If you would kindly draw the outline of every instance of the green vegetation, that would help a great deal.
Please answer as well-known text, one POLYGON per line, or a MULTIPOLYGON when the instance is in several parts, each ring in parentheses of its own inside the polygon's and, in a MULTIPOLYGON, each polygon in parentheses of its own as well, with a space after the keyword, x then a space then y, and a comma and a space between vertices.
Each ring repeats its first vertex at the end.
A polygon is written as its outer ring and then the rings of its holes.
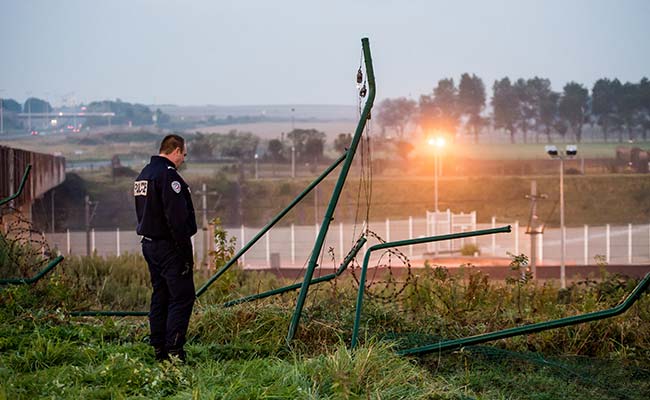
MULTIPOLYGON (((148 326, 144 318, 73 318, 67 312, 84 309, 146 310, 150 291, 145 263, 140 256, 127 255, 117 258, 68 258, 56 272, 33 286, 5 287, 0 290, 0 399, 63 398, 195 398, 200 399, 307 398, 532 399, 550 398, 645 399, 650 392, 650 299, 647 295, 621 317, 499 341, 486 346, 473 346, 454 353, 405 358, 393 354, 396 349, 608 308, 619 302, 636 282, 608 274, 576 283, 561 292, 552 283, 538 284, 527 279, 496 282, 466 266, 458 276, 434 265, 418 272, 418 278, 401 293, 384 302, 378 295, 379 285, 370 287, 362 318, 361 345, 356 351, 348 351, 356 293, 355 281, 348 277, 312 288, 296 340, 287 348, 285 337, 294 306, 295 292, 229 308, 219 306, 224 301, 288 283, 273 276, 234 269, 218 280, 198 302, 190 325, 187 364, 156 363, 147 341, 148 326)), ((521 268, 526 259, 515 256, 513 264, 521 268)), ((196 272, 197 286, 206 277, 196 272)))

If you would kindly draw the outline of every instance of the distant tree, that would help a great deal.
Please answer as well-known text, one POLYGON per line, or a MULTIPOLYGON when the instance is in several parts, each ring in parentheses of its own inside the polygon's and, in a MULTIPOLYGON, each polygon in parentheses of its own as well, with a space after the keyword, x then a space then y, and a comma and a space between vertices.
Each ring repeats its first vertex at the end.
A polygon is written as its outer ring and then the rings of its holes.
POLYGON ((385 136, 386 130, 388 128, 393 128, 397 133, 398 137, 403 137, 404 131, 406 126, 416 112, 417 108, 415 101, 400 97, 402 98, 390 99, 388 98, 379 103, 377 114, 377 118, 382 130, 382 136, 385 136))
POLYGON ((171 116, 161 111, 160 108, 157 108, 154 115, 155 115, 155 124, 159 126, 166 125, 170 123, 171 121, 171 116))
POLYGON ((284 146, 281 140, 277 139, 272 139, 268 142, 267 153, 271 161, 276 162, 281 162, 285 160, 284 153, 284 146))
POLYGON ((3 111, 3 129, 19 129, 23 127, 22 123, 18 116, 18 114, 22 112, 22 105, 13 99, 2 99, 0 105, 3 111))
POLYGON ((310 160, 308 161, 313 161, 317 164, 320 162, 323 156, 324 146, 325 142, 323 133, 323 137, 313 136, 307 137, 304 148, 303 161, 310 160))
POLYGON ((516 118, 516 126, 522 133, 524 143, 527 143, 527 136, 529 129, 533 127, 534 125, 537 114, 537 105, 535 97, 534 89, 532 80, 526 80, 519 78, 513 86, 514 91, 518 105, 518 112, 516 118))
POLYGON ((647 142, 647 131, 650 130, 650 80, 644 76, 639 83, 640 111, 642 133, 643 140, 647 142))
POLYGON ((550 79, 535 77, 527 81, 528 89, 532 97, 534 125, 536 133, 536 142, 539 143, 539 137, 541 132, 545 133, 549 142, 551 131, 554 122, 558 116, 558 106, 559 94, 552 91, 550 79))
POLYGON ((256 136, 249 132, 239 132, 235 130, 231 130, 225 135, 221 135, 220 142, 217 146, 217 149, 223 157, 232 157, 244 161, 248 161, 253 159, 257 149, 260 140, 258 136, 256 136))
MULTIPOLYGON (((630 141, 635 139, 634 131, 636 126, 640 123, 641 99, 641 94, 639 85, 627 82, 622 86, 620 116, 622 121, 628 134, 628 138, 630 141)), ((622 140, 621 135, 618 140, 622 140)))
POLYGON ((0 102, 0 107, 6 112, 21 113, 22 111, 22 107, 20 103, 13 99, 2 99, 0 102))
POLYGON ((596 81, 592 89, 592 96, 591 111, 603 133, 604 139, 607 142, 609 132, 611 128, 620 125, 619 109, 620 107, 620 99, 622 91, 622 86, 619 80, 615 79, 611 81, 608 79, 604 78, 596 81))
MULTIPOLYGON (((140 104, 132 104, 127 102, 123 102, 119 99, 112 101, 107 101, 91 102, 87 107, 87 111, 99 113, 112 112, 116 114, 111 119, 110 123, 116 125, 125 125, 129 123, 135 126, 150 125, 153 123, 153 112, 147 106, 140 104)), ((102 117, 88 117, 85 122, 87 126, 100 126, 109 124, 108 118, 102 117)))
POLYGON ((582 134, 582 128, 585 121, 589 99, 588 90, 578 83, 574 82, 569 82, 564 86, 562 97, 560 98, 559 111, 560 116, 572 130, 575 136, 577 142, 581 142, 582 134))
POLYGON ((405 140, 398 140, 394 142, 395 149, 397 153, 403 161, 407 161, 410 155, 414 149, 414 145, 410 142, 405 140))
POLYGON ((458 91, 455 86, 453 79, 442 79, 434 89, 432 95, 421 95, 419 103, 419 123, 422 129, 428 134, 435 131, 442 132, 448 135, 454 135, 458 126, 460 114, 458 104, 458 91))
POLYGON ((25 102, 23 106, 23 110, 28 113, 48 113, 52 111, 51 105, 46 101, 38 98, 30 97, 25 102))
POLYGON ((214 158, 214 150, 215 144, 211 137, 212 135, 207 135, 197 132, 194 135, 188 138, 188 149, 190 154, 192 158, 201 161, 205 161, 210 160, 214 158))
MULTIPOLYGON (((550 90, 546 93, 542 94, 538 99, 539 103, 539 128, 543 127, 543 129, 547 137, 547 141, 551 142, 551 131, 558 126, 559 118, 559 104, 560 94, 550 90)), ((562 130, 561 135, 566 134, 566 129, 561 128, 559 129, 562 130)), ((563 124, 564 128, 567 127, 563 124)))
POLYGON ((485 106, 486 100, 486 94, 484 85, 482 79, 473 74, 471 77, 468 73, 464 73, 461 77, 458 93, 458 104, 460 113, 468 116, 468 125, 474 137, 475 143, 478 143, 478 136, 481 128, 485 123, 484 119, 480 115, 485 106))
POLYGON ((339 133, 334 142, 334 146, 335 150, 339 153, 343 153, 348 148, 351 143, 352 139, 352 135, 349 133, 339 133))
POLYGON ((314 152, 318 154, 320 148, 319 159, 322 154, 322 149, 324 149, 325 137, 325 133, 319 131, 314 129, 294 129, 286 135, 289 141, 295 148, 297 159, 303 161, 309 161, 314 158, 314 152), (307 150, 307 144, 309 141, 309 150, 307 150), (320 140, 320 144, 316 143, 320 140))
POLYGON ((509 78, 506 77, 495 82, 493 86, 493 94, 491 102, 493 109, 493 121, 495 128, 506 130, 510 135, 510 139, 511 143, 515 143, 515 134, 516 130, 515 126, 519 113, 517 96, 509 78))

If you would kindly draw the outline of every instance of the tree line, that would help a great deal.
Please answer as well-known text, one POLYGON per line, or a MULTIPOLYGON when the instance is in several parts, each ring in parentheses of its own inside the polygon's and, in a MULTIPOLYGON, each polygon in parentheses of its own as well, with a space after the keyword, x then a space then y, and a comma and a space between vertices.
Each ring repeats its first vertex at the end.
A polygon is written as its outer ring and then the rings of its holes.
POLYGON ((399 138, 403 138, 410 123, 414 123, 425 132, 443 132, 449 134, 460 132, 471 136, 478 142, 480 134, 490 129, 502 131, 510 136, 510 141, 514 144, 518 133, 525 144, 533 134, 537 143, 543 134, 550 143, 554 134, 568 140, 582 141, 586 124, 600 131, 605 141, 615 134, 621 143, 626 135, 629 140, 648 140, 647 134, 650 127, 650 81, 644 77, 637 83, 605 78, 597 80, 590 91, 582 84, 575 82, 568 82, 560 92, 553 91, 549 79, 537 77, 512 81, 507 77, 494 81, 488 110, 488 100, 485 86, 481 78, 473 74, 463 73, 457 86, 452 78, 441 79, 431 93, 421 95, 418 101, 405 98, 387 98, 378 104, 377 119, 384 135, 388 129, 394 130, 399 138))
MULTIPOLYGON (((134 126, 145 126, 155 124, 161 126, 169 123, 171 119, 169 115, 164 113, 159 109, 152 111, 147 105, 126 102, 116 99, 117 100, 94 101, 86 105, 80 105, 81 109, 89 113, 99 113, 112 112, 116 114, 110 120, 104 117, 86 117, 84 123, 87 127, 102 126, 110 124, 117 125, 123 125, 130 124, 134 126)), ((3 123, 7 129, 24 129, 24 121, 17 117, 19 113, 51 113, 54 109, 48 101, 34 97, 30 97, 22 104, 11 98, 1 99, 0 103, 3 113, 3 123)))
MULTIPOLYGON (((297 162, 310 163, 318 163, 325 160, 324 152, 326 141, 326 133, 313 129, 294 129, 281 137, 269 140, 265 146, 260 146, 260 137, 249 132, 241 132, 232 130, 225 134, 217 133, 206 134, 197 132, 188 136, 188 145, 192 154, 192 157, 200 161, 209 161, 217 159, 235 159, 243 161, 251 161, 257 155, 260 160, 276 163, 290 162, 293 153, 297 162)), ((351 141, 351 133, 341 133, 335 139, 333 144, 336 151, 342 153, 351 141)))

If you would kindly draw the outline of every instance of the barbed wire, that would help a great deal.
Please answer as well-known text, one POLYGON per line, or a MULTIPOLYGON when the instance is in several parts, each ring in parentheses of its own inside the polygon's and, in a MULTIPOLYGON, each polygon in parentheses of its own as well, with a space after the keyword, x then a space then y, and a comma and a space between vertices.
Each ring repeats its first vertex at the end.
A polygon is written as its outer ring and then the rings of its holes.
POLYGON ((8 219, 10 222, 4 224, 0 233, 0 246, 2 246, 3 265, 1 265, 1 274, 13 278, 27 277, 40 270, 50 261, 54 254, 47 241, 43 232, 35 229, 31 221, 25 217, 23 213, 18 209, 7 204, 0 209, 0 220, 4 220, 8 219))

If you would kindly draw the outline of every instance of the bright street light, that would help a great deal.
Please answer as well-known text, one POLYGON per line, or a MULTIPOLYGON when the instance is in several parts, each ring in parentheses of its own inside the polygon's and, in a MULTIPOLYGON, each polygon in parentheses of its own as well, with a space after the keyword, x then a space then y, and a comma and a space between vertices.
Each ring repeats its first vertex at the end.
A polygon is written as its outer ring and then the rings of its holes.
POLYGON ((560 275, 561 273, 561 288, 566 289, 566 270, 565 265, 566 243, 566 238, 564 214, 564 162, 565 158, 574 158, 577 154, 577 145, 567 145, 564 151, 558 150, 555 145, 548 145, 544 147, 546 152, 551 158, 560 160, 560 225, 561 230, 560 234, 561 248, 560 275))

